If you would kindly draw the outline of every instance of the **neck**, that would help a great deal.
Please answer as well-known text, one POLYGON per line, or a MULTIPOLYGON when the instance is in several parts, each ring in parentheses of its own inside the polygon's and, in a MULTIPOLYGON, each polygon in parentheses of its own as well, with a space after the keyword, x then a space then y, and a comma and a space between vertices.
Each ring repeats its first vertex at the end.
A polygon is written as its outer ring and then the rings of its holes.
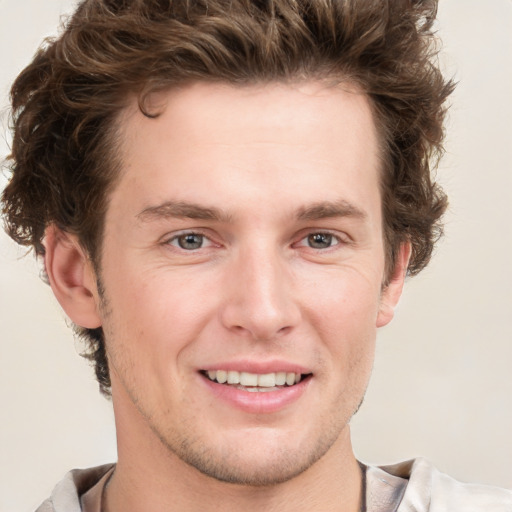
MULTIPOLYGON (((249 512, 264 510, 284 512, 335 512, 358 512, 361 506, 363 489, 361 470, 351 450, 346 449, 344 439, 339 439, 326 455, 307 470, 291 480, 276 485, 256 487, 225 483, 204 475, 172 454, 167 454, 163 457, 144 457, 136 446, 133 451, 119 451, 119 461, 105 497, 107 512, 133 512, 143 510, 147 512, 160 512, 164 510, 177 510, 184 512, 201 510, 207 512, 237 508, 249 512)), ((339 437, 349 437, 348 429, 339 437)), ((160 444, 161 451, 166 449, 160 444)))

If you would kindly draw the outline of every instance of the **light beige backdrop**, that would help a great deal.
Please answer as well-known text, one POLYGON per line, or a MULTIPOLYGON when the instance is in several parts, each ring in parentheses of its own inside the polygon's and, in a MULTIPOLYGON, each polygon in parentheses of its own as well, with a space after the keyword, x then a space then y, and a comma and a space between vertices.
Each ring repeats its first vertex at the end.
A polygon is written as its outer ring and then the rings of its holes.
MULTIPOLYGON (((461 479, 512 487, 512 98, 512 0, 443 0, 440 8, 439 33, 445 42, 444 65, 460 81, 451 110, 447 153, 438 176, 452 197, 445 238, 428 270, 408 282, 395 322, 380 333, 373 379, 364 406, 352 423, 356 453, 370 463, 388 463, 421 455, 432 459, 439 468, 461 479)), ((0 239, 0 512, 32 511, 66 470, 115 460, 116 452, 111 404, 100 397, 90 367, 81 359, 66 322, 48 287, 38 279, 39 270, 31 255, 26 258, 2 232, 0 239)), ((4 123, 9 83, 29 60, 42 37, 55 32, 60 15, 70 11, 74 2, 67 0, 0 0, 0 105, 3 123, 0 135, 0 155, 6 156, 9 141, 4 123)), ((5 176, 0 177, 0 189, 5 185, 5 176)))

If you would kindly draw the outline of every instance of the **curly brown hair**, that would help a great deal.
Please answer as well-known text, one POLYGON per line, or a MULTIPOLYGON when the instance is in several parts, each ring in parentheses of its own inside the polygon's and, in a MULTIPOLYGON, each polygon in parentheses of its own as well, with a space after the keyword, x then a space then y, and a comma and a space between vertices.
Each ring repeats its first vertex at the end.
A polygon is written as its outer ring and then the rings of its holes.
MULTIPOLYGON (((1 198, 7 233, 20 244, 33 247, 38 255, 44 254, 43 238, 46 228, 52 224, 78 236, 100 275, 100 252, 108 193, 115 186, 120 167, 116 122, 131 96, 138 95, 141 110, 149 117, 144 101, 149 93, 196 81, 217 81, 240 84, 313 79, 356 83, 369 97, 381 138, 383 163, 382 188, 387 275, 392 271, 399 246, 406 240, 413 246, 408 272, 416 275, 428 262, 441 230, 440 219, 447 205, 446 196, 430 176, 442 152, 443 123, 446 112, 445 100, 453 89, 453 82, 444 79, 436 64, 437 50, 432 28, 437 9, 437 0, 85 0, 80 4, 57 39, 45 41, 30 64, 17 78, 11 89, 13 141, 9 162, 12 176, 1 198)), ((88 357, 93 360, 102 392, 109 394, 110 381, 102 329, 76 329, 89 343, 88 357)))

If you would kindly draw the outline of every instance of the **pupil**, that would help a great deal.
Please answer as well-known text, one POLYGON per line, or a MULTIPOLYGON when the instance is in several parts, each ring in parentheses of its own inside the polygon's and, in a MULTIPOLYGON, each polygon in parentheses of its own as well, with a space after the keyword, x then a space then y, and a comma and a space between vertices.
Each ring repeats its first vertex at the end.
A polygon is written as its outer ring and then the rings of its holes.
POLYGON ((178 240, 179 246, 184 249, 197 249, 201 247, 203 239, 202 235, 194 234, 187 234, 179 237, 178 240))
POLYGON ((324 233, 317 233, 308 236, 308 241, 311 247, 316 248, 325 248, 330 247, 332 240, 332 235, 324 233))

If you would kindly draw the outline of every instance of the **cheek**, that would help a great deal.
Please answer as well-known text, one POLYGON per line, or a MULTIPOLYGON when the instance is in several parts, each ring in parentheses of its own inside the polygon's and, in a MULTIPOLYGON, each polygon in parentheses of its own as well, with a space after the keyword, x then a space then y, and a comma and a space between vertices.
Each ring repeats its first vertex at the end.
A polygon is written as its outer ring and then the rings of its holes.
POLYGON ((376 334, 376 320, 379 302, 379 291, 374 281, 365 278, 357 273, 351 273, 350 280, 347 274, 333 276, 329 279, 325 279, 322 286, 308 287, 308 291, 304 296, 304 313, 312 333, 320 339, 328 355, 325 364, 346 383, 341 385, 340 389, 351 386, 360 391, 365 389, 373 364, 376 334))
POLYGON ((209 281, 177 272, 152 269, 146 272, 142 267, 132 268, 121 264, 109 274, 105 276, 105 289, 111 318, 109 323, 112 336, 116 343, 131 344, 134 350, 144 351, 140 355, 146 358, 154 358, 156 363, 164 358, 167 352, 175 354, 185 348, 190 341, 197 337, 211 317, 214 310, 213 300, 217 295, 211 288, 209 281))
POLYGON ((306 276, 301 280, 302 284, 300 293, 307 314, 317 326, 323 326, 323 329, 333 329, 332 334, 370 330, 375 331, 375 320, 379 311, 380 282, 378 278, 372 279, 361 273, 351 269, 345 269, 341 271, 327 272, 315 279, 306 276))

